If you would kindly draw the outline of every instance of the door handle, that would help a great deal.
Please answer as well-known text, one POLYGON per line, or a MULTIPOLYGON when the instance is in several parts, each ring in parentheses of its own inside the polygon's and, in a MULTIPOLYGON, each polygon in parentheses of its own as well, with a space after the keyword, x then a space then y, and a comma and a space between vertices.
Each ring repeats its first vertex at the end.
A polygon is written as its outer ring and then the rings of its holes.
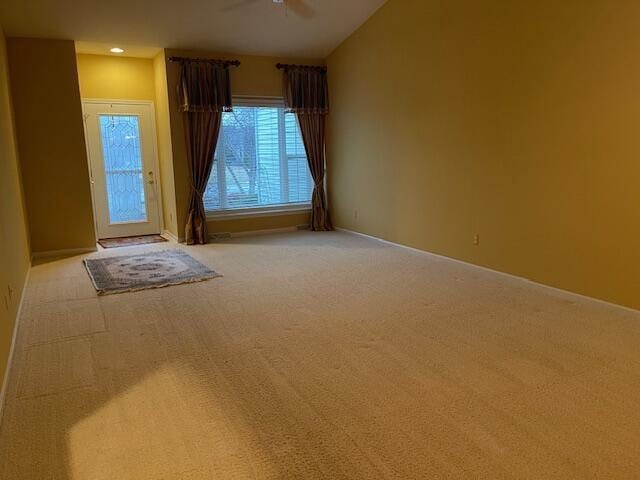
POLYGON ((148 174, 148 183, 152 185, 155 183, 153 173, 153 171, 149 171, 148 174))

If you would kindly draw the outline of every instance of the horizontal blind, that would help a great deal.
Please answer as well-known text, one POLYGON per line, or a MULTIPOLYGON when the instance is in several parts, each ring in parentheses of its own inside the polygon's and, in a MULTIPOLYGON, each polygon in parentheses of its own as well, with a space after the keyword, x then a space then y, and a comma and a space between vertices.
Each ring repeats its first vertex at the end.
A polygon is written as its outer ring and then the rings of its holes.
POLYGON ((287 164, 290 188, 289 193, 290 201, 297 203, 300 202, 310 202, 313 189, 313 182, 309 170, 307 158, 298 123, 295 114, 287 113, 285 117, 286 143, 287 164))
POLYGON ((216 151, 214 164, 204 197, 205 209, 210 212, 295 204, 310 204, 313 185, 309 170, 305 151, 296 117, 292 114, 285 114, 282 106, 235 106, 233 112, 223 112, 221 131, 216 151))

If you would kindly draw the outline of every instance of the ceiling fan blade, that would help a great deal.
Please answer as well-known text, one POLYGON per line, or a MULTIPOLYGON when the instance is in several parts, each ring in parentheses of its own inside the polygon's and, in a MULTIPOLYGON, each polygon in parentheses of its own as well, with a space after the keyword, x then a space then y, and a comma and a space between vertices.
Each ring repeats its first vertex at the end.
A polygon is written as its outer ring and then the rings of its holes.
POLYGON ((297 15, 303 18, 312 18, 315 16, 315 12, 313 8, 308 5, 304 0, 286 0, 286 4, 287 8, 297 15))
POLYGON ((240 0, 236 2, 225 7, 220 8, 219 11, 222 12, 231 12, 242 8, 250 5, 260 0, 240 0))

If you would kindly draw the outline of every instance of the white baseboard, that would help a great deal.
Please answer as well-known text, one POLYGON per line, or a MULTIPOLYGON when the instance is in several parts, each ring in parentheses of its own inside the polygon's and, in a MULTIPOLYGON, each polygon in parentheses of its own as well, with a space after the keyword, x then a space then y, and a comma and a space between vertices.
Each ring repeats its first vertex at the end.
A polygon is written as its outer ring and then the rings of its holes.
POLYGON ((162 236, 168 240, 173 242, 176 243, 180 243, 178 237, 169 231, 164 229, 161 235, 162 236))
POLYGON ((443 255, 392 242, 381 238, 343 228, 336 228, 336 230, 355 235, 367 238, 383 243, 415 252, 447 260, 485 271, 504 276, 539 287, 551 290, 569 296, 601 304, 635 314, 640 314, 640 310, 592 297, 548 285, 523 277, 493 269, 443 255))
POLYGON ((91 253, 97 251, 97 247, 87 247, 83 248, 67 249, 60 250, 37 252, 32 252, 32 261, 38 259, 58 257, 62 257, 78 255, 82 254, 91 253))
POLYGON ((18 329, 20 322, 29 279, 31 270, 31 265, 26 274, 19 304, 14 322, 12 337, 10 348, 1 389, 0 392, 0 426, 2 423, 3 415, 7 392, 9 379, 14 356, 18 329))

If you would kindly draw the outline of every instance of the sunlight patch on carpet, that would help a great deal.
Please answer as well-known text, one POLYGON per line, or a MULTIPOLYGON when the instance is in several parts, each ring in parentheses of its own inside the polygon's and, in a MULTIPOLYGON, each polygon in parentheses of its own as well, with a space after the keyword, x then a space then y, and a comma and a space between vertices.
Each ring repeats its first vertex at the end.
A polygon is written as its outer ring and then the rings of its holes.
POLYGON ((112 397, 70 426, 66 435, 69 480, 172 479, 281 478, 278 471, 268 462, 258 443, 250 440, 238 442, 236 424, 240 419, 233 404, 234 396, 226 390, 223 383, 213 383, 187 362, 173 362, 160 365, 153 371, 135 370, 126 382, 118 383, 112 397))

